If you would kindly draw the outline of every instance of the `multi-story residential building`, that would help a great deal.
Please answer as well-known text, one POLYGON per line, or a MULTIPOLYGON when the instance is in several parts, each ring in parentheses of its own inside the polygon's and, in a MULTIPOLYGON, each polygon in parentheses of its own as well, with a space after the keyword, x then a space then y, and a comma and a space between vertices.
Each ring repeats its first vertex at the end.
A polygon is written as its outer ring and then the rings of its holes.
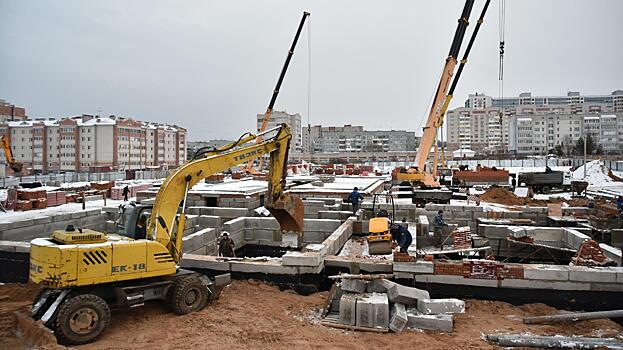
POLYGON ((16 160, 23 163, 26 169, 43 173, 59 171, 103 171, 108 169, 121 170, 135 170, 156 167, 176 167, 186 161, 186 129, 176 126, 143 122, 121 117, 111 116, 106 118, 88 115, 57 119, 44 119, 9 121, 0 123, 0 133, 8 136, 16 160))
POLYGON ((385 131, 373 130, 364 130, 364 126, 358 126, 346 125, 338 127, 334 126, 323 126, 317 125, 303 128, 303 148, 306 153, 325 152, 393 152, 416 151, 418 143, 414 132, 402 130, 389 130, 385 131))
POLYGON ((520 115, 510 117, 509 144, 509 152, 513 153, 530 155, 539 154, 545 154, 558 145, 562 146, 565 151, 569 152, 573 147, 578 139, 583 138, 589 134, 596 144, 600 145, 604 152, 611 153, 623 153, 623 112, 621 113, 590 113, 568 114, 520 115))
POLYGON ((3 99, 0 99, 0 123, 3 123, 7 121, 14 121, 23 120, 27 119, 25 108, 21 107, 17 107, 14 105, 9 103, 3 99))
MULTIPOLYGON (((480 94, 470 94, 463 107, 448 111, 446 115, 446 134, 449 151, 453 151, 457 149, 470 149, 482 153, 495 153, 509 150, 509 127, 514 127, 512 123, 509 123, 508 118, 515 116, 546 115, 554 114, 565 115, 592 113, 612 113, 623 112, 623 90, 617 90, 608 95, 582 95, 578 92, 568 92, 566 96, 532 96, 530 92, 522 93, 516 97, 506 97, 498 98, 480 94)), ((535 128, 548 130, 539 130, 539 132, 550 131, 547 124, 543 129, 541 124, 535 128)), ((535 147, 548 147, 540 144, 535 147)), ((546 140, 548 144, 552 140, 546 140)))
MULTIPOLYGON (((290 114, 286 112, 282 111, 272 111, 267 127, 267 130, 275 127, 281 124, 285 123, 290 127, 292 134, 292 139, 290 147, 290 152, 298 153, 302 153, 302 149, 301 120, 301 115, 297 113, 295 114, 290 114)), ((257 114, 257 130, 260 130, 264 118, 264 114, 257 114)))

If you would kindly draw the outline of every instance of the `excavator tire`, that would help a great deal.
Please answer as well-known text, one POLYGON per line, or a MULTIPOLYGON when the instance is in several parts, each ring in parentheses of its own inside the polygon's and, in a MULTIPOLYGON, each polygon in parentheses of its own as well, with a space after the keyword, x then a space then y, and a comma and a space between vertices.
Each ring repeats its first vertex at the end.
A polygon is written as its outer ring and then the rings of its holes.
POLYGON ((208 299, 208 294, 206 288, 197 275, 192 274, 179 277, 169 292, 169 294, 167 299, 170 307, 177 315, 182 315, 201 310, 206 306, 208 299))
POLYGON ((61 304, 54 323, 55 334, 59 343, 65 345, 78 345, 88 343, 92 341, 100 335, 107 327, 110 321, 111 313, 108 305, 105 300, 98 296, 93 294, 81 294, 75 296, 61 304))

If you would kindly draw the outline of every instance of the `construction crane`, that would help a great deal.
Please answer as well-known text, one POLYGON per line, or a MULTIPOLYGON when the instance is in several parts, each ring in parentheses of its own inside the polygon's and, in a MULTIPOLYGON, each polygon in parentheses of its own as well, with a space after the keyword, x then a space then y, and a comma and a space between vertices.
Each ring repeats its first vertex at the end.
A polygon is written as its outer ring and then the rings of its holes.
POLYGON ((23 164, 19 162, 15 161, 9 140, 5 135, 1 135, 0 142, 4 151, 7 163, 10 169, 16 174, 20 174, 23 168, 23 164))
MULTIPOLYGON (((283 125, 257 135, 249 133, 227 146, 198 154, 202 158, 189 161, 175 170, 162 184, 155 199, 143 238, 136 238, 138 227, 126 226, 126 232, 133 233, 132 237, 115 234, 107 234, 86 229, 77 229, 72 226, 54 232, 50 238, 38 238, 31 241, 30 260, 30 280, 44 287, 33 303, 32 316, 54 330, 59 342, 66 344, 82 344, 92 341, 103 332, 110 322, 110 307, 137 307, 149 300, 164 300, 177 315, 201 310, 218 291, 219 286, 229 280, 229 275, 216 276, 214 281, 205 276, 179 267, 182 257, 182 238, 186 220, 185 210, 188 191, 201 180, 213 174, 264 155, 270 155, 270 175, 265 206, 279 222, 282 230, 299 232, 303 231, 303 204, 300 198, 284 193, 288 151, 292 136, 288 125, 283 125), (249 145, 257 136, 274 135, 260 143, 249 145)), ((145 213, 145 207, 137 207, 134 214, 145 213)))
POLYGON ((454 71, 457 63, 458 56, 466 31, 469 22, 469 18, 474 2, 473 0, 467 0, 457 26, 448 56, 446 60, 430 111, 429 112, 426 125, 423 129, 423 134, 416 155, 415 162, 416 164, 414 169, 409 169, 405 172, 396 173, 397 180, 401 182, 407 181, 407 182, 423 184, 425 186, 440 186, 437 177, 437 135, 438 131, 443 125, 443 120, 464 67, 480 27, 484 20, 484 16, 490 3, 490 0, 486 1, 478 21, 463 57, 457 73, 453 80, 454 71), (433 147, 435 147, 435 155, 433 165, 430 169, 426 169, 426 162, 433 147), (448 88, 452 80, 452 84, 449 91, 448 88))
MULTIPOLYGON (((290 48, 288 51, 286 58, 275 87, 268 106, 265 112, 259 132, 260 133, 264 132, 267 127, 277 98, 283 81, 288 68, 301 32, 305 22, 310 13, 304 11, 297 30, 290 48)), ((253 160, 248 161, 245 169, 247 173, 257 173, 253 168, 253 160)), ((258 136, 257 143, 261 143, 263 140, 262 136, 258 136)), ((262 160, 260 157, 260 167, 261 169, 262 160)))

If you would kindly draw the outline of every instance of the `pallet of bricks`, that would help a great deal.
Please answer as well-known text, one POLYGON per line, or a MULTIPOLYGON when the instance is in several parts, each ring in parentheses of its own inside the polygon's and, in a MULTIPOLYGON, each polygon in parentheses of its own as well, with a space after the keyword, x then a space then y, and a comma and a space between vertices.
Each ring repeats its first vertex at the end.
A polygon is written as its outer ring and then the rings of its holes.
POLYGON ((52 192, 47 192, 47 206, 51 207, 54 206, 62 205, 67 203, 67 197, 65 192, 63 191, 50 191, 52 192))
MULTIPOLYGON (((152 185, 148 183, 144 184, 133 184, 127 185, 130 192, 128 194, 128 198, 136 197, 138 192, 141 191, 146 190, 152 187, 152 185)), ((124 198, 123 191, 126 185, 117 185, 119 186, 112 187, 110 191, 110 198, 116 200, 123 200, 124 198)))
POLYGON ((25 211, 35 209, 43 209, 47 208, 47 194, 45 190, 33 188, 34 189, 18 189, 18 199, 15 206, 15 211, 25 211))
POLYGON ((111 194, 111 189, 114 187, 115 183, 114 181, 105 181, 101 182, 91 182, 90 184, 90 188, 99 192, 100 193, 105 193, 107 198, 110 198, 111 194))

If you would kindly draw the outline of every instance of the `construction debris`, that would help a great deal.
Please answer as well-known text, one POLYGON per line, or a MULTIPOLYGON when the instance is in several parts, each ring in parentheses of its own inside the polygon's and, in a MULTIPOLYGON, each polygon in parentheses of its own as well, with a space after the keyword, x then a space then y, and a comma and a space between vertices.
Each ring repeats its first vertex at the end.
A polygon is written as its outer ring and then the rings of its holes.
POLYGON ((520 347, 543 348, 574 349, 600 349, 604 348, 619 349, 623 349, 623 342, 615 338, 572 337, 560 336, 540 336, 529 334, 488 334, 483 337, 488 341, 502 347, 520 347))
POLYGON ((603 251, 599 245, 595 240, 586 240, 580 247, 577 253, 571 260, 571 264, 578 266, 616 266, 615 262, 608 258, 603 254, 603 251))
POLYGON ((526 324, 546 324, 559 322, 574 321, 597 319, 623 318, 623 310, 611 310, 609 311, 585 312, 568 313, 553 315, 549 315, 529 317, 525 317, 522 321, 526 324))

